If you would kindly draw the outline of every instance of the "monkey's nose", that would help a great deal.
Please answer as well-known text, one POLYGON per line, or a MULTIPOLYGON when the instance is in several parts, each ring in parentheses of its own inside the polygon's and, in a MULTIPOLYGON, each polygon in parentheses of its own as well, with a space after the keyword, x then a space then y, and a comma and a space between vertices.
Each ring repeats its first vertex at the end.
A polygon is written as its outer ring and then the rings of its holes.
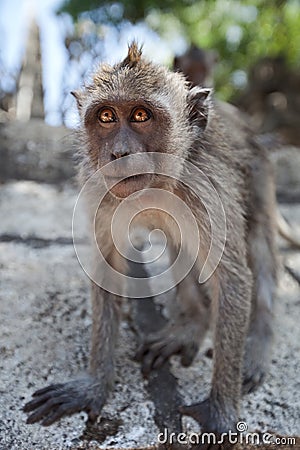
POLYGON ((118 149, 114 149, 111 153, 112 155, 112 159, 118 159, 124 156, 128 156, 130 154, 129 150, 122 148, 118 149))

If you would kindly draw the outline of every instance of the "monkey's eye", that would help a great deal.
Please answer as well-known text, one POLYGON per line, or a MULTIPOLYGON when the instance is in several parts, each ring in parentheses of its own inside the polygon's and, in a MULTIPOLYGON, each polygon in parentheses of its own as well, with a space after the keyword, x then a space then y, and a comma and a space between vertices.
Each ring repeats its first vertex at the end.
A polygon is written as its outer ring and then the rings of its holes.
POLYGON ((134 122, 144 122, 148 120, 152 117, 151 112, 147 110, 144 108, 139 107, 134 110, 131 117, 131 121, 134 122))
POLYGON ((116 121, 116 117, 114 112, 112 109, 108 108, 103 108, 103 109, 99 111, 98 116, 99 121, 102 123, 109 123, 114 122, 116 121))

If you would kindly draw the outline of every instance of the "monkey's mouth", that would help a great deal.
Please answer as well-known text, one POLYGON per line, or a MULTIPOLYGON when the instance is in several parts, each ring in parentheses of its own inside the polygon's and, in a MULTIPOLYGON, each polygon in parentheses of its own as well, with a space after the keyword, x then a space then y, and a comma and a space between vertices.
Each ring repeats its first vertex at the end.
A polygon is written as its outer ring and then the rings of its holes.
POLYGON ((148 187, 151 181, 151 174, 146 173, 144 174, 139 174, 131 176, 125 178, 121 177, 112 177, 110 176, 106 177, 107 186, 110 191, 111 192, 118 197, 122 197, 123 198, 128 196, 133 193, 141 190, 148 187))
POLYGON ((143 178, 149 174, 138 174, 131 176, 127 177, 125 176, 109 175, 105 175, 105 179, 110 188, 122 183, 128 183, 140 181, 143 178))

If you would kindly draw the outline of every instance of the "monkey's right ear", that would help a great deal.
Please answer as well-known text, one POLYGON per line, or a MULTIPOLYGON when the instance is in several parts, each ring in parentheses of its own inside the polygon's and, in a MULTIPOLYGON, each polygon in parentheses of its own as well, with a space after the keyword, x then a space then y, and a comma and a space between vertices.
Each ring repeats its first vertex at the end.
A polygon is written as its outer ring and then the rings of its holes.
POLYGON ((202 88, 198 86, 194 86, 188 93, 187 100, 189 108, 189 117, 192 122, 198 125, 200 129, 204 130, 206 127, 208 121, 209 111, 211 104, 211 99, 212 89, 208 88, 202 88))
POLYGON ((82 106, 82 95, 80 91, 70 91, 71 95, 75 97, 77 104, 78 109, 80 109, 82 106))

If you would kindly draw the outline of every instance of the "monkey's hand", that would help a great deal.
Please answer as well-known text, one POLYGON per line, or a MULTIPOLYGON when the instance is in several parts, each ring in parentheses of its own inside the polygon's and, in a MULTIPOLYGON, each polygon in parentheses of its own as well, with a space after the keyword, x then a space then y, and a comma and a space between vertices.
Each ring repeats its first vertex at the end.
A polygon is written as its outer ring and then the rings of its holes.
POLYGON ((236 434, 237 412, 233 410, 221 415, 220 413, 221 409, 211 398, 208 398, 202 402, 188 406, 184 406, 180 407, 180 412, 181 414, 190 416, 196 420, 201 426, 202 432, 200 436, 203 436, 203 441, 194 448, 198 450, 217 450, 230 449, 233 445, 228 440, 228 432, 231 431, 236 434), (205 434, 206 433, 210 434, 209 440, 205 434))
POLYGON ((181 356, 181 364, 186 367, 191 365, 198 351, 202 338, 201 326, 199 326, 199 323, 194 323, 190 320, 186 322, 183 319, 183 323, 172 323, 168 325, 161 330, 155 333, 151 333, 139 347, 136 354, 136 359, 142 362, 142 372, 146 375, 153 369, 159 369, 171 355, 178 354, 181 356))
POLYGON ((49 385, 48 387, 36 391, 33 395, 33 399, 24 406, 23 411, 27 413, 31 413, 27 419, 27 424, 32 424, 40 421, 42 426, 48 426, 65 416, 73 414, 77 412, 84 411, 88 413, 89 420, 93 422, 99 415, 107 397, 108 389, 108 383, 98 379, 87 376, 87 377, 74 380, 66 383, 49 385))

